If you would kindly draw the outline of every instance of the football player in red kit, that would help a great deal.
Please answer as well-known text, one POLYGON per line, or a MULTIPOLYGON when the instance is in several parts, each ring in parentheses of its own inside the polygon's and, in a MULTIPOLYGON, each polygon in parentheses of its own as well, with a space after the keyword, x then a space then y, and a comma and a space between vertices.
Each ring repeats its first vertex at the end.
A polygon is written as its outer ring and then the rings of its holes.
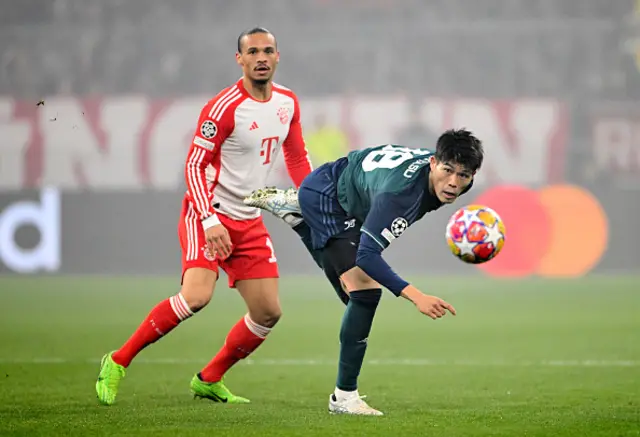
POLYGON ((103 356, 96 388, 99 401, 107 406, 113 404, 126 369, 142 349, 166 335, 177 326, 207 305, 212 297, 220 267, 227 273, 230 287, 236 288, 246 303, 248 311, 230 330, 222 347, 209 363, 191 378, 191 390, 195 396, 226 403, 249 403, 248 399, 233 395, 223 383, 223 376, 238 361, 245 358, 261 345, 282 315, 278 295, 278 268, 273 246, 259 209, 245 205, 242 200, 254 190, 263 186, 281 148, 288 172, 296 187, 312 170, 302 135, 298 99, 292 91, 271 81, 280 59, 275 38, 267 29, 255 28, 244 32, 239 36, 236 58, 243 71, 242 78, 209 101, 202 109, 186 162, 185 173, 188 190, 183 200, 178 232, 182 253, 182 286, 179 292, 156 305, 129 339, 117 350, 103 356))

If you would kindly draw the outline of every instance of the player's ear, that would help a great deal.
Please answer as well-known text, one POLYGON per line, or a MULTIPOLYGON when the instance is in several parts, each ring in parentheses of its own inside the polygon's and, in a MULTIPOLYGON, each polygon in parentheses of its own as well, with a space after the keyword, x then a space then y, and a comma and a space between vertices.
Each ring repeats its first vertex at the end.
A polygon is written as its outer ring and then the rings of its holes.
POLYGON ((432 171, 436 169, 437 165, 437 160, 435 156, 436 155, 431 155, 429 159, 430 164, 430 168, 432 171))
POLYGON ((238 52, 236 52, 236 60, 238 65, 242 66, 241 54, 238 52))

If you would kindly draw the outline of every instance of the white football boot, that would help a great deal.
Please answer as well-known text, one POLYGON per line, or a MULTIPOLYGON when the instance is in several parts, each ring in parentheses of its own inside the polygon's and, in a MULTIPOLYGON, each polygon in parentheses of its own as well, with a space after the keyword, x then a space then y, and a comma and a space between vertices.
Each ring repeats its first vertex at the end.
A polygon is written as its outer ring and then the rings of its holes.
POLYGON ((298 193, 296 189, 292 188, 284 190, 273 187, 269 187, 253 191, 248 197, 243 200, 246 205, 262 209, 271 213, 277 217, 283 220, 293 228, 303 221, 298 199, 298 193))
POLYGON ((366 396, 360 396, 357 391, 351 393, 347 396, 338 398, 335 393, 331 393, 329 400, 329 413, 334 414, 362 415, 371 416, 382 416, 383 413, 369 406, 363 399, 366 396))

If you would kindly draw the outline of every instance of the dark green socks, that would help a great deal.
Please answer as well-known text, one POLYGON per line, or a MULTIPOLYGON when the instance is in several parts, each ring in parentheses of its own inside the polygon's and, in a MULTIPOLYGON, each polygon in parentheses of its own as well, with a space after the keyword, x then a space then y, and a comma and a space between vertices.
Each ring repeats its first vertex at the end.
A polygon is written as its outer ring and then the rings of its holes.
POLYGON ((357 381, 363 362, 367 346, 367 342, 377 307, 382 295, 382 289, 355 290, 349 294, 349 300, 342 321, 340 333, 340 354, 336 388, 346 391, 353 391, 357 389, 357 381))

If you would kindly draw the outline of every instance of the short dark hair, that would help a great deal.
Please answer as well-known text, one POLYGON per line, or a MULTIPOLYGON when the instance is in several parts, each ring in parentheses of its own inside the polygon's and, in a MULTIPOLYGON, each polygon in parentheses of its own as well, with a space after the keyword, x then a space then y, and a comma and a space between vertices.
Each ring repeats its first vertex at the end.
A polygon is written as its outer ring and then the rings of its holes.
POLYGON ((484 153, 482 142, 466 129, 451 129, 446 131, 438 138, 437 143, 435 157, 438 161, 445 163, 453 163, 461 165, 470 171, 475 172, 482 166, 484 153))
MULTIPOLYGON (((244 37, 250 35, 261 33, 273 35, 270 31, 263 27, 256 27, 249 29, 242 32, 239 36, 237 40, 237 47, 238 53, 242 53, 241 48, 241 42, 244 37)), ((275 40, 275 35, 274 38, 275 40)))

